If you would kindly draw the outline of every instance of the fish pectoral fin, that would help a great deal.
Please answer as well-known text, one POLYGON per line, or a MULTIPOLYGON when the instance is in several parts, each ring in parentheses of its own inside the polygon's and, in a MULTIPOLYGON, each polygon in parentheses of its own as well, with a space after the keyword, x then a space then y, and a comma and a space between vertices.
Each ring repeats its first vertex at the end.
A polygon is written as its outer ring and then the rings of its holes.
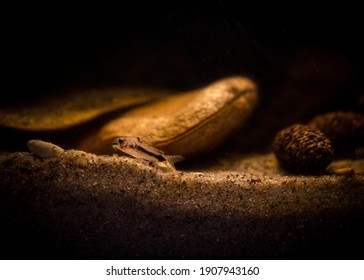
POLYGON ((178 155, 164 155, 165 158, 167 162, 169 162, 174 168, 174 164, 177 162, 183 161, 186 159, 182 156, 178 155))

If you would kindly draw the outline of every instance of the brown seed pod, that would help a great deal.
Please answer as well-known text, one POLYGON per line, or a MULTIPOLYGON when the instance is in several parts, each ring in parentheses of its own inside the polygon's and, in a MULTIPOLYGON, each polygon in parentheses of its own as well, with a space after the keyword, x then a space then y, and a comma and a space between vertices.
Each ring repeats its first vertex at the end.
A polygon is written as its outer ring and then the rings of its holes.
POLYGON ((364 145, 364 115, 356 112, 350 111, 346 112, 342 111, 333 112, 319 115, 312 119, 309 124, 314 126, 320 129, 331 141, 335 149, 335 153, 346 153, 352 151, 356 148, 364 145))
POLYGON ((244 124, 255 108, 258 102, 258 89, 256 84, 248 78, 237 76, 225 78, 198 89, 170 96, 159 101, 135 108, 104 124, 101 128, 97 128, 84 138, 77 147, 77 149, 98 154, 109 154, 113 152, 111 146, 113 139, 121 136, 138 137, 149 136, 149 141, 153 146, 167 154, 180 155, 186 158, 194 157, 212 150, 218 146, 233 131, 244 124))
POLYGON ((305 174, 316 173, 322 171, 332 162, 334 154, 334 150, 330 141, 320 130, 312 126, 299 124, 295 124, 278 132, 274 140, 273 146, 274 152, 281 166, 286 169, 292 172, 305 174))
POLYGON ((100 116, 119 110, 124 110, 166 97, 172 92, 162 90, 127 88, 102 88, 93 90, 84 90, 62 91, 57 93, 53 93, 48 96, 27 104, 0 108, 0 128, 4 127, 25 132, 44 132, 65 130, 75 126, 84 124, 100 116))

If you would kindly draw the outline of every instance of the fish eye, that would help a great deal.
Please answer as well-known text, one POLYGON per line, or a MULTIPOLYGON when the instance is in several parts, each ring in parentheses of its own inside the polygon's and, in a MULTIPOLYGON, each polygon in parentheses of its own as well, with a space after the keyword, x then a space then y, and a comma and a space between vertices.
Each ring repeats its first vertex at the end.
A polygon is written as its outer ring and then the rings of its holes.
POLYGON ((124 139, 120 138, 115 138, 117 139, 114 139, 113 143, 114 145, 121 144, 124 142, 124 139))

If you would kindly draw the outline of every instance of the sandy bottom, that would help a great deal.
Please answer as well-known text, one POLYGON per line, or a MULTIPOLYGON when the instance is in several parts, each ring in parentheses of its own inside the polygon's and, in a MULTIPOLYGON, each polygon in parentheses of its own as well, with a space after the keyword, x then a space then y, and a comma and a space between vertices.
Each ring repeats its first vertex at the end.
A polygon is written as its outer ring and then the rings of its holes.
POLYGON ((41 159, 28 152, 0 153, 0 197, 1 237, 6 246, 1 249, 1 258, 8 259, 226 259, 349 259, 362 258, 364 229, 364 177, 363 172, 364 160, 348 160, 334 163, 326 174, 315 176, 297 176, 286 174, 279 169, 272 154, 253 155, 224 164, 224 159, 217 166, 197 171, 183 171, 169 172, 140 160, 117 156, 98 156, 74 150, 69 150, 59 156, 49 159, 41 159))

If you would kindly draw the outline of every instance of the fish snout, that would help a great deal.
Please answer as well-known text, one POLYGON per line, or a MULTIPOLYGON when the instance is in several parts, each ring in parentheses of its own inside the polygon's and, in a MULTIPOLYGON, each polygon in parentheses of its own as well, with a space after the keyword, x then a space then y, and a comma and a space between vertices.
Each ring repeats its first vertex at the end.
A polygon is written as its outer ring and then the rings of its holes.
POLYGON ((119 137, 120 138, 115 138, 112 143, 112 147, 116 150, 120 150, 122 147, 124 143, 124 140, 123 139, 119 137))

